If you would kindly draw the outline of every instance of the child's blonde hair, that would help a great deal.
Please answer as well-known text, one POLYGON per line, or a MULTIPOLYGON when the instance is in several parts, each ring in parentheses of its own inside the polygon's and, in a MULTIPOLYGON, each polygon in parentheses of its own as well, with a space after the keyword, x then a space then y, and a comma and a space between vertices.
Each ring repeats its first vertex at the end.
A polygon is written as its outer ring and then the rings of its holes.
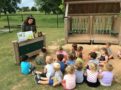
POLYGON ((51 64, 53 61, 53 60, 52 56, 46 56, 46 62, 47 64, 51 64))
POLYGON ((112 64, 106 63, 108 64, 104 65, 104 70, 108 71, 112 71, 113 69, 113 68, 112 64))
POLYGON ((60 65, 59 63, 54 63, 54 67, 55 71, 59 71, 61 66, 60 65))
POLYGON ((68 65, 65 70, 67 74, 73 74, 75 70, 73 65, 68 65))
POLYGON ((90 63, 89 65, 89 69, 95 71, 97 70, 97 65, 94 63, 90 63))
POLYGON ((75 64, 75 68, 78 70, 82 70, 83 66, 83 63, 80 61, 76 61, 75 64))

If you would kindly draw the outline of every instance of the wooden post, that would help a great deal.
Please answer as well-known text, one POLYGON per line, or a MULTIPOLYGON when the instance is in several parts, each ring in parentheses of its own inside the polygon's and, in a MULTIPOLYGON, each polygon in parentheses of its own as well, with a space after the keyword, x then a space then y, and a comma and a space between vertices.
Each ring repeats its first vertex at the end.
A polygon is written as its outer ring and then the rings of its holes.
POLYGON ((19 45, 17 41, 12 41, 13 45, 15 58, 16 60, 16 64, 20 64, 20 60, 19 53, 19 45))
MULTIPOLYGON (((120 25, 118 26, 120 26, 119 31, 119 45, 121 45, 121 17, 119 16, 120 21, 120 25)), ((120 3, 120 13, 121 11, 121 1, 120 3)))
POLYGON ((94 38, 93 33, 94 35, 93 28, 93 16, 90 16, 89 19, 89 28, 90 40, 91 42, 90 43, 92 44, 94 40, 94 38))

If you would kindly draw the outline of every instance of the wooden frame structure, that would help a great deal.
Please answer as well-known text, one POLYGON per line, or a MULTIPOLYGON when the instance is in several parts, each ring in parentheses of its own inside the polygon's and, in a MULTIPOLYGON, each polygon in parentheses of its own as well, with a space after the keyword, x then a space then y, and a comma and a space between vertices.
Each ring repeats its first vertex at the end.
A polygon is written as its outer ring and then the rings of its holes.
POLYGON ((12 41, 13 45, 15 58, 16 60, 16 64, 20 64, 20 58, 21 56, 26 54, 27 55, 30 57, 36 55, 40 53, 41 49, 41 48, 46 46, 45 40, 45 38, 46 40, 45 35, 40 36, 42 37, 37 37, 33 39, 25 41, 20 42, 16 41, 12 41))
POLYGON ((114 44, 121 44, 121 19, 120 15, 121 9, 121 0, 64 0, 65 6, 65 21, 64 19, 65 25, 65 38, 67 43, 98 43, 103 44, 107 42, 110 42, 114 44))

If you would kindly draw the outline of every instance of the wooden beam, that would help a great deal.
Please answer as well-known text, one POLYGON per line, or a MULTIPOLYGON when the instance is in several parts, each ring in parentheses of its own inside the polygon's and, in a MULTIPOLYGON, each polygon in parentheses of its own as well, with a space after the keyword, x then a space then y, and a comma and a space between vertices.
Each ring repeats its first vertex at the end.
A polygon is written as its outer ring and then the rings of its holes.
POLYGON ((65 15, 65 17, 68 17, 68 13, 69 5, 67 2, 66 6, 65 15))
POLYGON ((86 3, 112 3, 121 2, 121 0, 103 0, 93 1, 89 0, 91 1, 74 1, 66 2, 64 3, 72 4, 76 4, 83 3, 81 4, 86 3))
POLYGON ((92 13, 82 14, 78 13, 80 14, 69 14, 67 15, 71 17, 72 16, 91 16, 89 15, 94 16, 105 16, 103 15, 108 16, 110 15, 111 16, 117 15, 120 15, 120 13, 92 13))

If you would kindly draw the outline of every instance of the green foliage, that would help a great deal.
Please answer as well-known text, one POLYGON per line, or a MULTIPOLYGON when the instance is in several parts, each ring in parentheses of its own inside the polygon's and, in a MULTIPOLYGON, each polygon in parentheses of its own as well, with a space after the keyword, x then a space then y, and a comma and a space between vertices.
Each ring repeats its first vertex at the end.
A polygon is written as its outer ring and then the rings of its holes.
POLYGON ((23 12, 30 11, 29 7, 23 7, 21 8, 23 12))
POLYGON ((32 8, 31 6, 31 11, 37 11, 37 8, 33 6, 32 8))
POLYGON ((35 0, 36 5, 38 6, 40 11, 45 11, 45 13, 50 13, 53 12, 51 13, 56 14, 59 13, 57 14, 63 13, 61 8, 60 7, 62 4, 62 0, 35 0))
POLYGON ((3 12, 6 14, 7 12, 10 13, 15 13, 16 12, 17 4, 21 2, 21 0, 0 0, 0 13, 3 12))

